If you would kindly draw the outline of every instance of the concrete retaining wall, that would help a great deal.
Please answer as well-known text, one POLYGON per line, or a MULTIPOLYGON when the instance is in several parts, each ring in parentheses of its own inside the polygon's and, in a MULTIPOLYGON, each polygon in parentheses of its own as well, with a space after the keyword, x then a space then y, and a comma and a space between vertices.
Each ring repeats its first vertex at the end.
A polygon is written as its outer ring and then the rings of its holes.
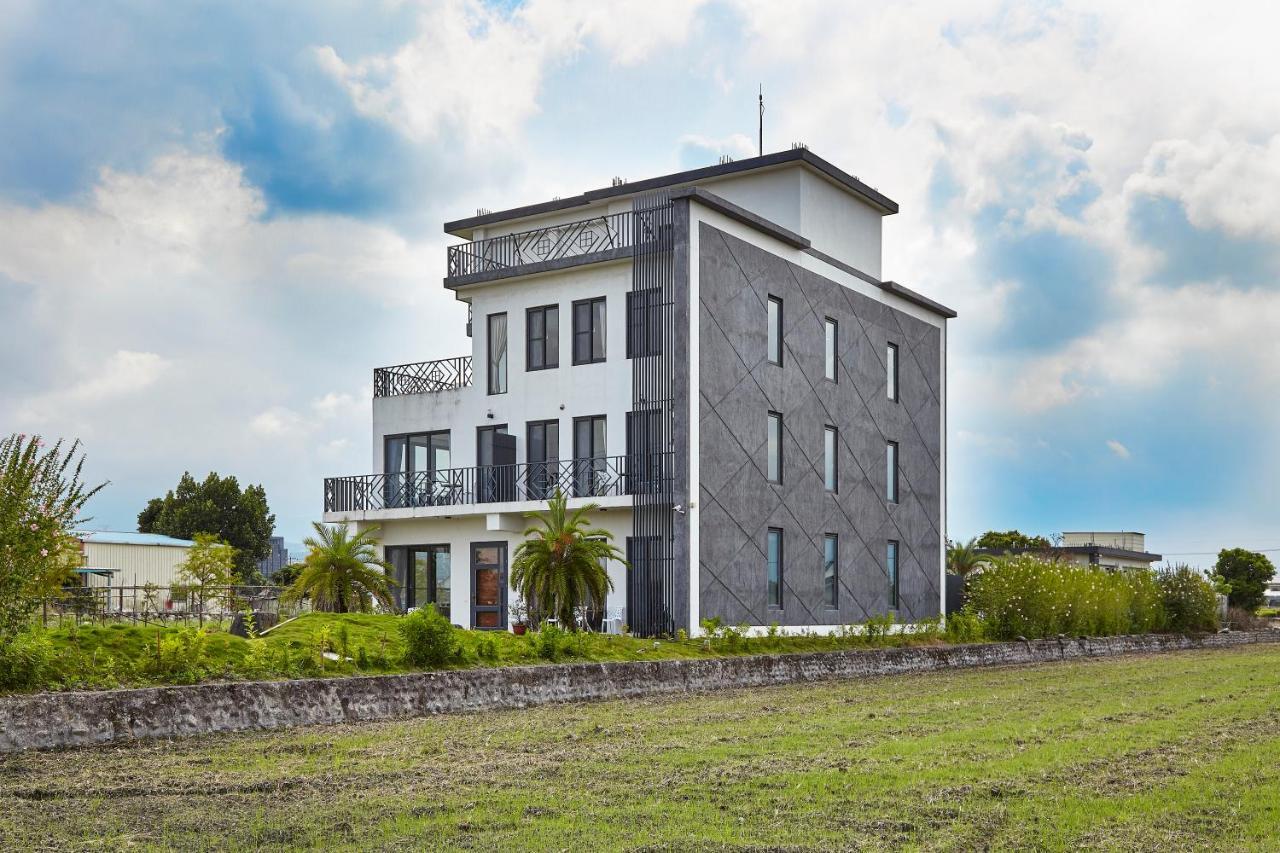
POLYGON ((220 684, 88 692, 50 693, 0 698, 0 752, 90 745, 142 738, 165 738, 222 732, 411 717, 440 713, 523 707, 547 703, 632 697, 648 695, 921 672, 952 668, 1033 663, 1082 658, 1280 642, 1280 630, 1203 636, 1153 635, 1073 640, 1059 640, 703 659, 471 669, 406 675, 220 684))

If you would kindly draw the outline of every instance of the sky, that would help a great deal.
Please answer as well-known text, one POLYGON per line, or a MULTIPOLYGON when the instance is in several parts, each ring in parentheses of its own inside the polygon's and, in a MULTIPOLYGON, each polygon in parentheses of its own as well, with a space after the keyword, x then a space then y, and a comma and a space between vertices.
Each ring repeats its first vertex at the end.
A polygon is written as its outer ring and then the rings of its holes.
POLYGON ((1149 549, 1202 566, 1222 547, 1280 548, 1280 63, 1274 60, 1274 12, 1256 4, 1010 3, 872 3, 748 0, 145 3, 0 1, 0 429, 82 440, 89 480, 111 482, 89 507, 93 528, 132 529, 146 500, 174 486, 182 472, 230 474, 265 487, 282 536, 297 542, 321 514, 323 477, 369 471, 372 368, 468 353, 464 307, 444 290, 445 220, 582 191, 755 153, 757 86, 765 87, 765 151, 801 143, 900 202, 901 212, 885 221, 884 274, 958 310, 949 334, 949 532, 957 540, 992 529, 1147 531, 1149 549))

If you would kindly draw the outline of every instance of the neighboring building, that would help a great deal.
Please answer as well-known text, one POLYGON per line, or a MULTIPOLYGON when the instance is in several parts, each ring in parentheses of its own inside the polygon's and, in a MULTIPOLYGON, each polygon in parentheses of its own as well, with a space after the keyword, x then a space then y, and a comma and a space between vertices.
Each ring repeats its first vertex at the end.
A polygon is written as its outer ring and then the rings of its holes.
POLYGON ((1271 607, 1280 607, 1280 580, 1273 577, 1266 585, 1264 592, 1264 606, 1271 607))
POLYGON ((258 562, 257 566, 264 579, 269 581, 277 571, 290 563, 290 555, 285 546, 283 537, 274 536, 270 538, 270 552, 268 557, 258 562))
POLYGON ((938 615, 944 590, 946 322, 954 312, 894 282, 881 280, 881 217, 898 212, 896 202, 806 150, 798 149, 612 187, 445 224, 445 232, 469 241, 449 248, 446 287, 470 308, 473 354, 374 370, 372 473, 325 480, 324 519, 377 527, 404 607, 435 603, 460 625, 500 629, 508 625, 508 566, 529 519, 560 488, 572 506, 600 504, 592 522, 612 532, 632 566, 609 565, 614 590, 604 608, 642 635, 698 630, 701 619, 716 617, 729 624, 831 627, 895 610, 902 622, 938 615))
MULTIPOLYGON (((1057 557, 1074 563, 1097 565, 1110 569, 1129 568, 1147 568, 1162 559, 1162 555, 1145 551, 1145 534, 1131 531, 1112 532, 1063 532, 1060 544, 1047 549, 1013 549, 1017 552, 1039 553, 1057 557)), ((995 555, 1002 552, 995 549, 978 549, 979 553, 995 555)))
POLYGON ((84 566, 76 571, 82 575, 86 586, 139 587, 150 584, 162 587, 173 585, 179 567, 185 560, 194 542, 158 534, 111 531, 82 531, 75 534, 80 541, 84 566))

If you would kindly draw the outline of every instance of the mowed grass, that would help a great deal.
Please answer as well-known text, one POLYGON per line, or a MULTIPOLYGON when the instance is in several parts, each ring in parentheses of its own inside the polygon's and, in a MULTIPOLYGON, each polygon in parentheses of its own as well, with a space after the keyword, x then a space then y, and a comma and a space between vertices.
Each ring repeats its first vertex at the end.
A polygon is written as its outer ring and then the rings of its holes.
POLYGON ((1275 850, 1280 819, 1280 646, 1257 647, 734 691, 639 701, 566 705, 525 710, 0 757, 0 848, 284 848, 590 850, 643 849, 954 849, 1275 850))

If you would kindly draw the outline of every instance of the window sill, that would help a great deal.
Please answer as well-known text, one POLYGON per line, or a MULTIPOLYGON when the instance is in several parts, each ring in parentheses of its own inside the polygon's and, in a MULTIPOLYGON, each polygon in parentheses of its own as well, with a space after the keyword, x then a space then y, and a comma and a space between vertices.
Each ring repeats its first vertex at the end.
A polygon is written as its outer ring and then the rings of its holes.
POLYGON ((603 358, 580 361, 574 361, 572 365, 576 366, 603 363, 607 361, 607 357, 601 357, 603 358))

